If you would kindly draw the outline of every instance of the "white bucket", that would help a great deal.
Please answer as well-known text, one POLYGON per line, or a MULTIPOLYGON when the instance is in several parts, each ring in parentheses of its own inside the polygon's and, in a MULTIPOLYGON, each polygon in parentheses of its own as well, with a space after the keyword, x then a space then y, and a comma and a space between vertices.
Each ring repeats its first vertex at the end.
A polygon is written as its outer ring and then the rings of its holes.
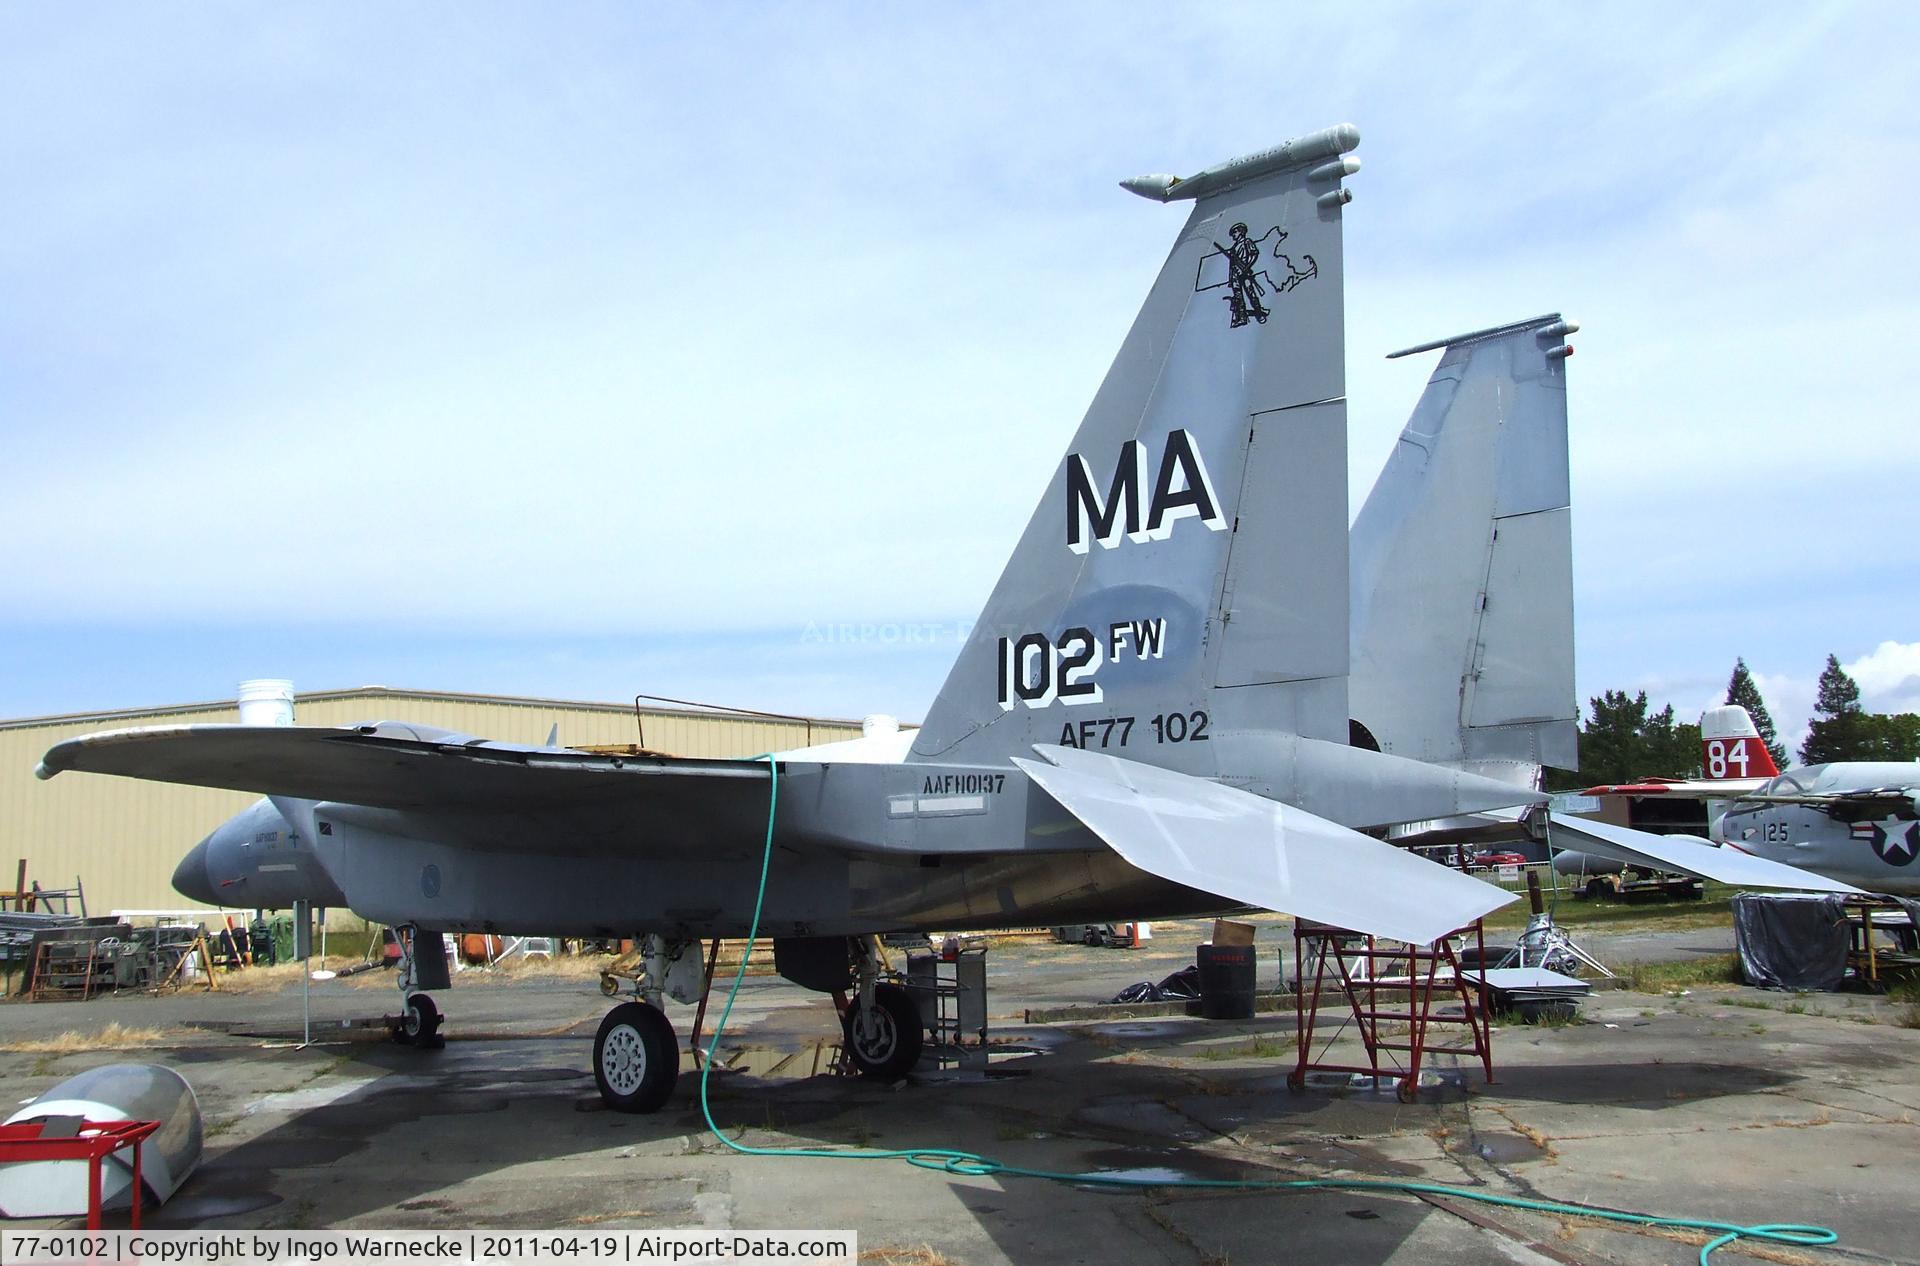
POLYGON ((280 679, 255 679, 240 682, 238 694, 239 719, 241 724, 259 726, 292 726, 294 722, 294 695, 292 681, 280 679))

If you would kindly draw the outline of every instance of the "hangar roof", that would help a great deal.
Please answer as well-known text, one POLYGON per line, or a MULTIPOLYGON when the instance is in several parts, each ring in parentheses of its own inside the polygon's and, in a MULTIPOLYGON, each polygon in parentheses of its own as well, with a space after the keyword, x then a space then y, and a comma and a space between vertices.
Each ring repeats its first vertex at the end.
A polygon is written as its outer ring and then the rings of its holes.
MULTIPOLYGON (((368 685, 344 689, 295 692, 296 704, 366 700, 403 699, 631 714, 637 709, 633 702, 582 701, 537 697, 400 688, 381 685, 368 685)), ((112 722, 164 715, 169 716, 202 712, 231 712, 235 705, 232 698, 100 711, 88 711, 0 720, 0 730, 91 722, 112 722)), ((643 704, 639 710, 651 715, 690 716, 736 716, 742 714, 720 705, 709 707, 643 704)), ((859 719, 798 716, 791 718, 859 727, 859 719)), ((744 715, 770 715, 750 712, 744 715)))

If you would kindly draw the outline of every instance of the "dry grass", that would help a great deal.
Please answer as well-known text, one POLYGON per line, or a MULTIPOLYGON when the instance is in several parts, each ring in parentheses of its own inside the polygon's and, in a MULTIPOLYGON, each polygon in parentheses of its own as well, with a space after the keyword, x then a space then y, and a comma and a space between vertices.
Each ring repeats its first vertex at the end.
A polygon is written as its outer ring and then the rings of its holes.
POLYGON ((559 978, 597 981, 602 972, 615 961, 610 955, 555 955, 551 957, 529 957, 517 955, 498 961, 478 975, 470 975, 468 979, 479 979, 488 974, 510 979, 559 978))
MULTIPOLYGON (((1824 1266, 1831 1258, 1812 1255, 1751 1240, 1737 1241, 1737 1251, 1750 1257, 1787 1266, 1824 1266)), ((1656 1238, 1696 1247, 1705 1243, 1710 1237, 1707 1233, 1688 1229, 1651 1226, 1633 1227, 1633 1233, 1646 1237, 1656 1238)), ((1621 1231, 1621 1224, 1559 1215, 1559 1239, 1574 1240, 1579 1229, 1621 1231)))
POLYGON ((1496 1106, 1492 1110, 1507 1121, 1516 1133, 1525 1138, 1542 1152, 1546 1159, 1558 1159, 1558 1153, 1550 1136, 1534 1126, 1519 1120, 1509 1112, 1496 1106))
POLYGON ((92 1033, 70 1030, 53 1037, 17 1040, 0 1044, 0 1051, 12 1053, 66 1054, 90 1051, 137 1049, 178 1041, 186 1035, 181 1029, 127 1026, 115 1021, 92 1033))
MULTIPOLYGON (((365 961, 356 957, 330 955, 323 961, 317 956, 305 965, 296 961, 267 967, 259 966, 218 974, 217 985, 219 991, 240 994, 277 992, 300 983, 303 970, 329 970, 337 973, 365 961)), ((378 984, 392 989, 392 977, 387 971, 376 970, 358 973, 345 981, 348 985, 358 986, 378 984)), ((187 981, 182 989, 199 988, 199 981, 187 981)))
POLYGON ((917 1246, 904 1246, 886 1245, 860 1251, 858 1261, 875 1263, 879 1266, 959 1266, 955 1260, 924 1243, 917 1246))

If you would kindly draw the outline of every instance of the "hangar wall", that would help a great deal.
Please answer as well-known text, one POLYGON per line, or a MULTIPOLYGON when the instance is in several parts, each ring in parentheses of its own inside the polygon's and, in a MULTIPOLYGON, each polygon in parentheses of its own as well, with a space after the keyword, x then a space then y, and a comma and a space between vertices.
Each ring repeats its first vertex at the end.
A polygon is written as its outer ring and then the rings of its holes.
MULTIPOLYGON (((29 877, 45 888, 66 888, 81 880, 91 913, 120 909, 187 909, 195 905, 171 889, 170 876, 181 855, 222 821, 259 799, 254 795, 71 772, 40 782, 33 771, 47 748, 62 740, 102 729, 238 721, 237 703, 218 702, 132 711, 77 714, 0 722, 0 888, 12 890, 17 858, 27 858, 29 877)), ((714 758, 740 757, 859 736, 859 722, 821 720, 805 723, 667 709, 636 712, 632 705, 443 693, 370 687, 296 695, 296 721, 302 725, 339 726, 383 720, 405 720, 503 741, 540 744, 556 724, 562 745, 637 743, 643 723, 646 747, 680 756, 714 758)))

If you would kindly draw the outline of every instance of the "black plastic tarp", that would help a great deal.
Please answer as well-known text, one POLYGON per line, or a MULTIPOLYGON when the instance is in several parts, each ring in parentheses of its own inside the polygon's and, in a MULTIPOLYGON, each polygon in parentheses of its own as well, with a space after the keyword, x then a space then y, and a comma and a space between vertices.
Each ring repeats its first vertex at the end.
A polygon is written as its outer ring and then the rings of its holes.
POLYGON ((1737 948, 1746 982, 1753 986, 1794 990, 1838 990, 1844 978, 1849 944, 1848 922, 1841 896, 1834 895, 1771 894, 1741 893, 1731 898, 1737 948))
POLYGON ((1143 981, 1126 988, 1109 1000, 1113 1004, 1194 1000, 1200 998, 1200 969, 1196 963, 1182 968, 1155 984, 1143 981))

